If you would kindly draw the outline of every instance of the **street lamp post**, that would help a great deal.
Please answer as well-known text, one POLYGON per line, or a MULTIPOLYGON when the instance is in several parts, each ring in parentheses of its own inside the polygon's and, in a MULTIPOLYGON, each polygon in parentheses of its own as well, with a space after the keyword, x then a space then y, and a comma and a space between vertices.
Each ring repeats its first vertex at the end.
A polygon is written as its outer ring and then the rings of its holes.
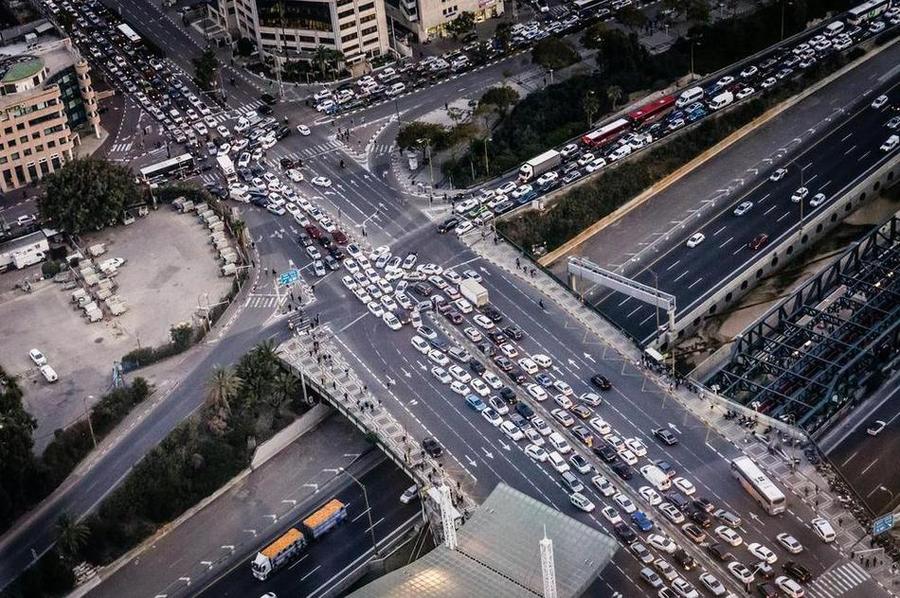
POLYGON ((370 536, 374 552, 376 556, 380 556, 379 553, 374 533, 374 528, 371 511, 368 499, 365 485, 360 482, 355 476, 345 469, 341 467, 340 471, 345 474, 362 489, 366 511, 368 519, 370 536))
POLYGON ((484 157, 486 174, 489 178, 490 174, 489 171, 488 148, 488 144, 491 140, 490 136, 484 139, 484 157))
POLYGON ((91 415, 88 409, 87 404, 87 399, 93 400, 93 395, 89 395, 86 397, 82 396, 83 400, 84 412, 87 419, 92 440, 94 449, 97 445, 95 434, 93 429, 91 415))

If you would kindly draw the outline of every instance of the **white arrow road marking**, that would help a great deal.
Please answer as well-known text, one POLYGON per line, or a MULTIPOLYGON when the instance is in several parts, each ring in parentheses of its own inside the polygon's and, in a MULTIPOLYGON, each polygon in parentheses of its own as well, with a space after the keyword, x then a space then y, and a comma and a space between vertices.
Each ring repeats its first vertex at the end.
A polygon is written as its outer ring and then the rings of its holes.
POLYGON ((673 424, 672 423, 668 423, 668 426, 677 433, 680 434, 681 434, 680 430, 673 424))

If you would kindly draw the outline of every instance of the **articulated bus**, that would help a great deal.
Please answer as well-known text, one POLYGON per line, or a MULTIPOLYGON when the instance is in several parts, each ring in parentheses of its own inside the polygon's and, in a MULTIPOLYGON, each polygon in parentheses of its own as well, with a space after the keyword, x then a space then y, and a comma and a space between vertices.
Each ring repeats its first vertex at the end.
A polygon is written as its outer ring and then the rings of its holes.
POLYGON ((849 10, 847 20, 850 25, 857 26, 881 15, 891 7, 892 0, 870 0, 849 10))
POLYGON ((196 173, 196 168, 193 156, 189 152, 163 161, 158 163, 147 166, 139 170, 140 178, 147 183, 156 183, 173 178, 183 178, 196 173))
POLYGON ((775 515, 785 511, 786 507, 786 496, 762 471, 748 456, 741 456, 732 460, 731 467, 732 473, 751 496, 771 515, 775 515))

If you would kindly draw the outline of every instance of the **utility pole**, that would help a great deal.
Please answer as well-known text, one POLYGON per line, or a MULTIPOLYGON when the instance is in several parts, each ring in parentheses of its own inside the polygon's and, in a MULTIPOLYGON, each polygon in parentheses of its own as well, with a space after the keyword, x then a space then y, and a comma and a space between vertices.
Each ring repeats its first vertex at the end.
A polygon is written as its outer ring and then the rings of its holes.
POLYGON ((488 154, 488 144, 491 140, 491 137, 486 137, 484 141, 484 156, 486 175, 490 177, 489 165, 488 154))
POLYGON ((93 395, 89 395, 86 397, 82 396, 83 400, 84 412, 89 426, 89 430, 92 438, 93 446, 96 450, 97 444, 95 434, 93 429, 91 415, 88 409, 87 404, 87 399, 93 400, 93 395))

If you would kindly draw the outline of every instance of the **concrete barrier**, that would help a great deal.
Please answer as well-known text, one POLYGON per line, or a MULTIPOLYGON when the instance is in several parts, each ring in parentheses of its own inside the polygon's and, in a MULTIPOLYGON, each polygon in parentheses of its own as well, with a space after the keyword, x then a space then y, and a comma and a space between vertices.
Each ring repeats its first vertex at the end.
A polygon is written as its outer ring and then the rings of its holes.
POLYGON ((257 447, 250 465, 251 472, 265 463, 298 438, 318 425, 332 413, 332 409, 324 403, 318 403, 302 416, 290 424, 267 441, 257 447))

